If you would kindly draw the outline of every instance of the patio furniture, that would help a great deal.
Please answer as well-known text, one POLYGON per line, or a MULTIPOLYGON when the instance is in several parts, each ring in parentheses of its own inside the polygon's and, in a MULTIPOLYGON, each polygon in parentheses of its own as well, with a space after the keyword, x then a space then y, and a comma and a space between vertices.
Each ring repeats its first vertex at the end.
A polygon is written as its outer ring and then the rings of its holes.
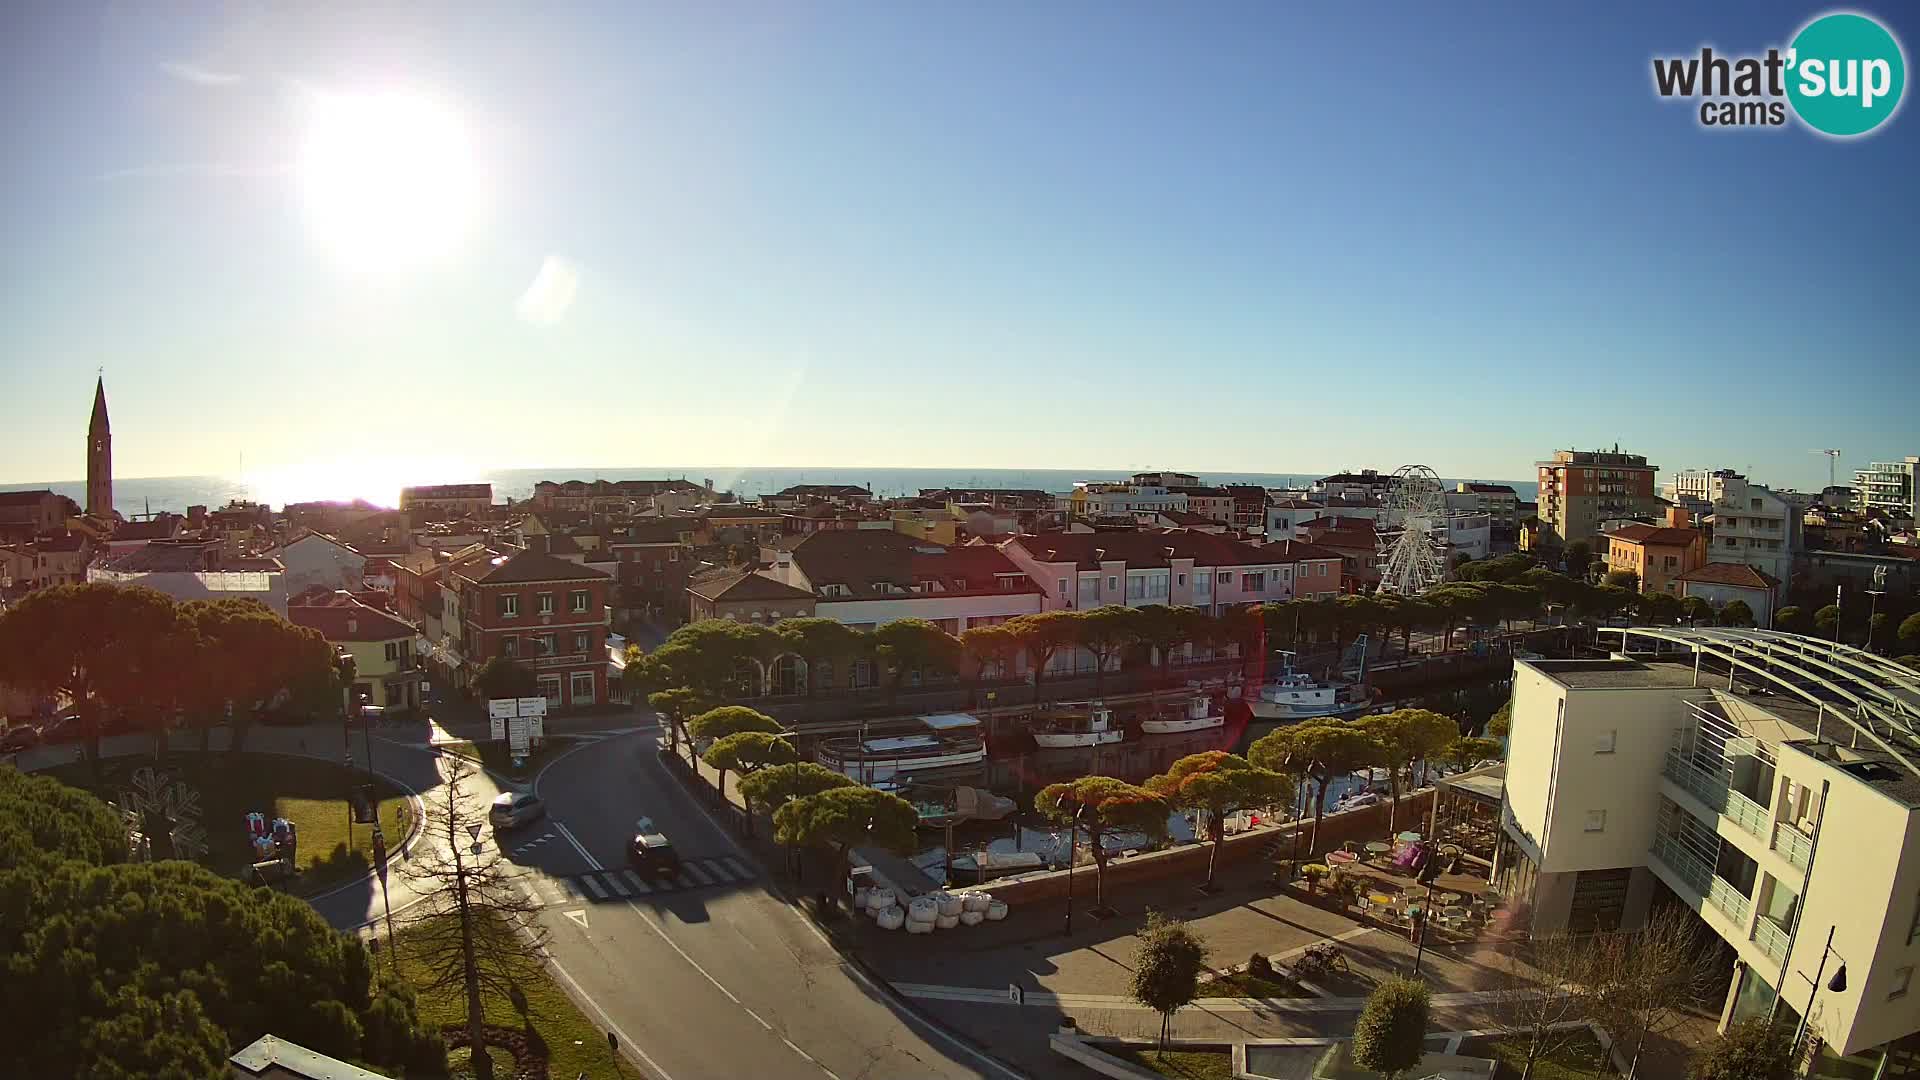
POLYGON ((1440 892, 1434 897, 1441 905, 1451 906, 1460 904, 1463 898, 1460 893, 1450 892, 1440 892))
POLYGON ((1358 862, 1359 857, 1351 852, 1340 850, 1327 852, 1326 862, 1331 865, 1346 865, 1358 862))
POLYGON ((1423 839, 1422 834, 1416 831, 1404 831, 1397 834, 1397 839, 1406 842, 1418 842, 1423 839))
POLYGON ((1384 841, 1373 841, 1365 844, 1365 851, 1370 858, 1376 858, 1391 854, 1392 846, 1384 841))

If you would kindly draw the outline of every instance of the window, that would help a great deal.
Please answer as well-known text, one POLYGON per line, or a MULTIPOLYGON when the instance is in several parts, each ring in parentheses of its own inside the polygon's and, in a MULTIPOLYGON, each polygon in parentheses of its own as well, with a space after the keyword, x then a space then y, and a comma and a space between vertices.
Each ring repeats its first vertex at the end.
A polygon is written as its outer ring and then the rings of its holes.
POLYGON ((1611 729, 1596 737, 1594 753, 1599 754, 1615 754, 1617 741, 1617 729, 1611 729))
POLYGON ((552 633, 544 633, 534 636, 535 654, 541 656, 550 656, 556 653, 556 635, 552 633))
POLYGON ((538 677, 541 695, 545 697, 551 705, 559 705, 561 700, 561 680, 559 675, 543 675, 538 677))
POLYGON ((1914 967, 1910 965, 1897 968, 1892 972, 1890 988, 1886 996, 1889 1001, 1904 997, 1908 991, 1914 971, 1914 967))
POLYGON ((570 609, 573 614, 584 614, 588 612, 589 606, 590 593, 586 590, 575 590, 570 593, 570 609))
POLYGON ((506 618, 517 617, 519 606, 519 594, 505 594, 499 597, 498 612, 501 617, 506 618))
POLYGON ((1243 574, 1242 587, 1244 592, 1253 593, 1263 592, 1265 588, 1265 572, 1248 572, 1243 574))
POLYGON ((1317 576, 1326 578, 1328 566, 1326 563, 1320 563, 1318 566, 1317 576))
POLYGON ((571 703, 576 706, 593 704, 595 699, 595 682, 594 675, 590 672, 574 672, 571 676, 571 703))
POLYGON ((1218 580, 1223 584, 1230 583, 1233 579, 1233 575, 1231 571, 1220 571, 1218 574, 1218 580))
POLYGON ((519 653, 519 639, 515 636, 509 635, 501 638, 501 655, 511 658, 518 657, 519 653))
POLYGON ((1056 593, 1064 597, 1067 593, 1067 579, 1056 579, 1056 593))
POLYGON ((1107 581, 1107 590, 1117 592, 1119 585, 1119 580, 1117 576, 1108 576, 1107 581))
POLYGON ((536 613, 544 616, 553 614, 555 609, 553 594, 549 593, 538 593, 536 597, 536 613))
POLYGON ((1590 810, 1586 812, 1583 832, 1603 832, 1605 828, 1606 810, 1590 810))
POLYGON ((591 634, 587 632, 578 632, 573 635, 574 653, 586 653, 590 647, 591 641, 591 634))
POLYGON ((1186 586, 1186 574, 1183 573, 1176 575, 1176 584, 1179 586, 1186 586))
POLYGON ((668 562, 677 562, 679 552, 677 548, 669 549, 668 558, 668 562))
POLYGON ((384 646, 385 659, 391 662, 405 663, 411 659, 411 643, 408 639, 395 642, 387 642, 384 646))

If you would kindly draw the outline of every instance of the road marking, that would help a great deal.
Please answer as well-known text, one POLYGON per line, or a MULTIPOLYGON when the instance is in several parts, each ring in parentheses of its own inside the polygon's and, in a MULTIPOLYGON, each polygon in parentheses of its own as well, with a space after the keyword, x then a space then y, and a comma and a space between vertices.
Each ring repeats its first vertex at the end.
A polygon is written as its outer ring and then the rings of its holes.
POLYGON ((611 889, 620 896, 625 897, 632 895, 619 877, 612 873, 607 873, 602 875, 611 889))
POLYGON ((562 913, 568 918, 575 922, 583 929, 588 928, 588 921, 586 912, 583 910, 570 910, 562 913))
POLYGON ((593 894, 596 899, 606 900, 609 892, 591 875, 582 875, 580 880, 593 894))
POLYGON ((677 887, 683 889, 695 887, 695 884, 690 876, 685 872, 684 866, 677 877, 671 879, 677 887))
POLYGON ((683 868, 685 874, 692 877, 699 886, 712 885, 713 881, 699 865, 692 863, 688 863, 683 868))
POLYGON ((740 880, 751 880, 756 876, 753 872, 739 863, 736 859, 729 857, 723 857, 719 862, 736 874, 740 880))
POLYGON ((629 869, 622 872, 623 876, 633 888, 643 895, 650 893, 652 888, 633 870, 629 869))
POLYGON ((531 881, 521 880, 521 887, 529 902, 534 905, 544 907, 548 903, 531 881))

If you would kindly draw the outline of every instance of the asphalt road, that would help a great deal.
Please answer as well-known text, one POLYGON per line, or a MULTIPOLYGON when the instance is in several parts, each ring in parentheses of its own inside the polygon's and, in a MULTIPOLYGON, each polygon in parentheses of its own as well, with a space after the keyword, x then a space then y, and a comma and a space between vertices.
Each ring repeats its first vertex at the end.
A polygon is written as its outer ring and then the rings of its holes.
POLYGON ((530 872, 553 960, 594 1018, 611 1027, 648 1072, 661 1080, 709 1077, 825 1075, 840 1078, 1015 1076, 903 1010, 849 965, 804 916, 768 893, 752 862, 657 762, 655 735, 647 730, 598 741, 556 760, 538 779, 538 792, 549 804, 549 817, 501 843, 530 872), (628 872, 623 854, 634 822, 646 814, 672 839, 688 869, 678 881, 646 881, 628 872))

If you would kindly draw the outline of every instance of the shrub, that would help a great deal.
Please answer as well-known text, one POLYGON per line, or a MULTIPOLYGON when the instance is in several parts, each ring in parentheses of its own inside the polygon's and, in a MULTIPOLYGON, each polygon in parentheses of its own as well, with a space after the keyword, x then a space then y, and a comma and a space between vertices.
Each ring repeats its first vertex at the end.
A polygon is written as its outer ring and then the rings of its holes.
POLYGON ((1275 973, 1271 962, 1265 954, 1255 953, 1250 958, 1247 965, 1247 973, 1252 976, 1264 979, 1274 979, 1275 973))

